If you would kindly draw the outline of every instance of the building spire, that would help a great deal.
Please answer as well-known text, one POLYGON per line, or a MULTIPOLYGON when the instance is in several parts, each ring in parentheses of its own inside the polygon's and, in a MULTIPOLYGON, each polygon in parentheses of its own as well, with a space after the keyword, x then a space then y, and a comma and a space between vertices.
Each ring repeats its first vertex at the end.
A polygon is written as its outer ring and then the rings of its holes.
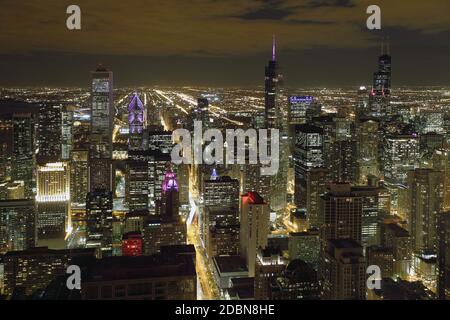
POLYGON ((272 61, 276 61, 276 42, 275 35, 273 35, 272 51, 272 61))

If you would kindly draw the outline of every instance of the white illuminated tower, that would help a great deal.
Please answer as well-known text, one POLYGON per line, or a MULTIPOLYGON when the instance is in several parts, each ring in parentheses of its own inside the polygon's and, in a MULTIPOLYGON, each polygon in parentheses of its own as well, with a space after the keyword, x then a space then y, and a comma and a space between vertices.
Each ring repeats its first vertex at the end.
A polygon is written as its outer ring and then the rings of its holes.
POLYGON ((90 141, 89 164, 89 190, 93 191, 97 189, 103 189, 112 190, 112 170, 111 166, 112 152, 112 138, 114 111, 113 100, 113 74, 100 65, 92 74, 91 103, 91 128, 90 141))

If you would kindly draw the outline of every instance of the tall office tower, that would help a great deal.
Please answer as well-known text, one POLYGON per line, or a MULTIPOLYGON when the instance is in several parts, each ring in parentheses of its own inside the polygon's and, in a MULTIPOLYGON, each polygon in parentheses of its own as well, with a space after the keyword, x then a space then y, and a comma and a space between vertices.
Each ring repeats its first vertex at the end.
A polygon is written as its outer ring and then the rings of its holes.
POLYGON ((357 123, 356 133, 357 143, 356 147, 357 149, 357 182, 362 185, 367 184, 368 178, 369 175, 380 176, 379 157, 379 124, 377 121, 369 120, 362 120, 357 123))
POLYGON ((88 192, 88 150, 71 150, 70 173, 70 192, 71 202, 78 204, 85 204, 86 200, 86 195, 88 192))
POLYGON ((17 114, 13 114, 13 159, 12 172, 13 180, 20 180, 24 181, 25 191, 25 197, 28 199, 33 196, 33 189, 34 185, 33 180, 34 154, 34 130, 35 120, 32 114, 17 114))
POLYGON ((371 116, 374 116, 378 118, 385 118, 390 116, 392 111, 390 105, 391 81, 391 57, 389 53, 389 47, 384 45, 383 42, 381 55, 379 56, 378 63, 378 71, 374 73, 373 78, 373 88, 370 94, 370 102, 371 116))
POLYGON ((150 152, 149 161, 149 210, 151 214, 159 214, 161 209, 161 205, 162 195, 163 189, 162 188, 165 175, 167 167, 170 163, 171 160, 170 155, 157 152, 150 152))
POLYGON ((37 154, 36 159, 38 163, 57 162, 61 160, 61 155, 62 117, 62 105, 56 105, 50 106, 48 105, 41 105, 38 119, 37 142, 38 153, 37 154))
POLYGON ((94 252, 91 250, 83 249, 61 250, 53 250, 46 247, 37 247, 22 251, 9 252, 4 256, 5 288, 5 294, 9 297, 14 294, 17 299, 25 299, 29 297, 38 290, 45 289, 51 281, 60 276, 66 275, 67 268, 75 259, 83 257, 93 257, 94 252))
POLYGON ((438 279, 437 288, 438 298, 442 300, 450 300, 450 212, 444 212, 439 214, 438 223, 438 239, 439 243, 438 248, 438 279))
POLYGON ((281 128, 281 112, 277 103, 277 96, 280 77, 277 60, 276 59, 276 49, 275 38, 273 38, 272 51, 272 57, 265 68, 265 122, 267 128, 281 128))
POLYGON ((378 245, 379 223, 390 214, 390 194, 388 189, 383 186, 369 184, 365 186, 357 186, 351 187, 351 192, 356 196, 361 197, 362 201, 361 234, 361 243, 363 247, 378 245))
POLYGON ((431 159, 432 168, 439 171, 443 172, 444 178, 444 211, 450 211, 450 152, 446 149, 436 149, 431 159))
POLYGON ((197 276, 195 268, 195 257, 187 255, 170 253, 170 252, 149 256, 127 257, 113 257, 99 260, 93 259, 89 260, 83 267, 86 275, 82 277, 81 288, 81 300, 196 300, 197 296, 197 276), (111 277, 106 275, 115 275, 111 277))
POLYGON ((333 239, 327 241, 327 246, 324 254, 321 258, 319 272, 320 276, 323 280, 324 298, 328 300, 364 300, 366 296, 366 262, 363 253, 363 248, 355 241, 351 239, 333 239))
POLYGON ((0 115, 0 181, 12 180, 12 166, 13 144, 13 123, 11 115, 0 115))
POLYGON ((240 230, 238 208, 223 206, 206 206, 204 213, 204 217, 203 228, 206 229, 201 231, 202 240, 206 250, 207 256, 211 258, 215 256, 224 255, 235 255, 239 254, 239 232, 240 230))
POLYGON ((356 153, 356 140, 354 124, 349 119, 337 116, 334 120, 335 124, 334 132, 335 140, 333 146, 331 160, 332 166, 330 174, 331 174, 332 181, 341 182, 349 182, 353 183, 356 179, 356 168, 357 164, 356 153))
POLYGON ((162 194, 159 214, 148 218, 144 227, 144 254, 149 255, 160 251, 160 246, 186 244, 187 233, 186 224, 185 222, 179 214, 179 190, 176 176, 170 167, 166 170, 162 184, 162 194))
POLYGON ((320 115, 320 105, 314 102, 314 97, 310 96, 289 96, 288 101, 288 132, 290 143, 291 154, 294 154, 294 150, 295 144, 294 145, 295 129, 295 125, 305 124, 314 117, 320 115))
POLYGON ((320 209, 320 235, 322 245, 326 245, 326 241, 332 239, 352 239, 361 244, 362 228, 362 223, 363 201, 361 195, 355 194, 351 189, 351 185, 347 183, 340 183, 338 184, 331 184, 328 192, 321 196, 320 209))
POLYGON ((67 217, 68 217, 68 210, 70 199, 70 194, 69 169, 67 163, 59 162, 38 165, 37 170, 37 190, 36 199, 38 211, 37 216, 37 227, 38 239, 63 239, 65 234, 67 217))
POLYGON ((71 159, 71 153, 73 146, 73 129, 72 131, 74 120, 74 115, 75 107, 71 106, 63 106, 61 113, 61 157, 62 161, 71 159))
POLYGON ((270 287, 270 300, 319 300, 321 297, 321 293, 320 282, 318 278, 317 273, 309 264, 299 259, 291 261, 287 266, 282 276, 272 280, 270 287))
POLYGON ((375 265, 379 267, 381 272, 380 277, 381 279, 388 278, 392 278, 394 275, 394 258, 392 250, 385 248, 377 246, 370 246, 365 249, 365 254, 367 261, 367 265, 375 265))
POLYGON ((315 117, 319 116, 321 112, 321 106, 316 102, 312 96, 290 96, 288 99, 288 125, 294 125, 305 124, 311 120, 315 117))
POLYGON ((254 279, 254 298, 257 300, 266 300, 270 299, 270 285, 273 280, 282 275, 285 270, 288 261, 283 257, 280 249, 277 248, 268 247, 264 249, 259 249, 256 258, 255 272, 254 279))
POLYGON ((112 255, 112 231, 113 217, 112 213, 113 209, 113 197, 111 191, 99 189, 93 192, 88 192, 86 200, 86 248, 95 248, 97 251, 97 255, 101 257, 112 255))
POLYGON ((129 152, 133 160, 128 159, 126 163, 126 182, 125 191, 126 201, 128 205, 130 211, 143 210, 147 210, 149 207, 149 165, 148 158, 143 154, 142 159, 137 159, 137 154, 129 152))
POLYGON ((225 206, 229 206, 237 209, 239 206, 239 181, 228 176, 217 176, 217 177, 208 179, 204 181, 203 190, 204 206, 214 206, 218 205, 225 206))
POLYGON ((368 89, 364 86, 362 86, 358 89, 357 96, 356 115, 358 120, 366 118, 369 114, 369 94, 368 89))
POLYGON ((412 254, 411 249, 411 238, 409 232, 405 229, 394 223, 386 223, 380 223, 380 247, 391 250, 393 255, 394 270, 394 274, 398 277, 405 279, 409 276, 409 272, 411 265, 412 254))
POLYGON ((419 140, 416 134, 411 135, 389 134, 383 140, 383 144, 381 158, 381 164, 382 172, 384 175, 385 185, 390 189, 392 197, 392 209, 397 210, 398 188, 406 184, 408 171, 413 170, 418 167, 420 155, 419 148, 419 140))
POLYGON ((144 106, 137 93, 134 93, 131 99, 131 101, 128 107, 128 112, 129 134, 129 150, 139 150, 146 149, 144 138, 144 134, 145 118, 146 114, 144 106))
POLYGON ((261 167, 262 166, 258 165, 247 164, 243 166, 242 185, 242 189, 244 192, 249 191, 256 192, 261 195, 262 198, 266 199, 270 199, 271 190, 272 184, 272 177, 268 175, 261 175, 261 167))
POLYGON ((162 128, 156 127, 151 127, 148 131, 148 149, 152 151, 156 151, 160 152, 164 154, 170 154, 172 150, 173 146, 172 135, 172 131, 166 131, 162 128))
POLYGON ((73 122, 72 133, 72 137, 73 149, 76 150, 89 150, 90 146, 90 121, 81 121, 77 119, 73 122))
POLYGON ((92 74, 91 101, 91 128, 90 141, 89 164, 89 191, 93 192, 97 189, 103 189, 112 191, 112 147, 112 138, 114 111, 113 100, 113 73, 100 66, 92 74))
POLYGON ((126 178, 127 182, 125 189, 125 195, 130 211, 140 210, 144 210, 148 209, 148 204, 149 200, 148 193, 148 161, 136 160, 127 160, 127 174, 126 178))
POLYGON ((298 208, 306 208, 308 217, 311 226, 316 226, 318 211, 317 203, 321 193, 325 191, 325 187, 327 180, 327 172, 324 168, 323 151, 323 130, 319 127, 308 125, 296 125, 295 150, 294 158, 295 170, 295 203, 298 208))
POLYGON ((410 203, 409 212, 409 228, 412 238, 413 251, 419 255, 433 253, 437 252, 438 241, 437 226, 439 213, 442 212, 443 206, 444 178, 442 172, 431 169, 417 169, 408 173, 409 203, 410 203))
POLYGON ((4 254, 8 251, 19 251, 34 247, 36 238, 35 235, 36 209, 34 200, 4 200, 0 202, 0 254, 4 254))
POLYGON ((61 162, 57 162, 53 163, 47 163, 42 165, 38 165, 37 170, 37 189, 36 202, 70 201, 70 189, 69 172, 67 163, 61 162))
POLYGON ((310 229, 309 231, 303 232, 290 233, 289 236, 288 244, 289 260, 292 261, 298 259, 300 259, 309 264, 316 270, 318 269, 319 255, 320 248, 319 235, 319 230, 315 229, 310 229))
POLYGON ((268 205, 258 193, 254 192, 249 192, 246 194, 242 195, 242 199, 240 221, 240 253, 246 260, 249 273, 249 277, 253 277, 255 274, 256 253, 259 248, 265 249, 268 241, 269 227, 269 209, 268 205))

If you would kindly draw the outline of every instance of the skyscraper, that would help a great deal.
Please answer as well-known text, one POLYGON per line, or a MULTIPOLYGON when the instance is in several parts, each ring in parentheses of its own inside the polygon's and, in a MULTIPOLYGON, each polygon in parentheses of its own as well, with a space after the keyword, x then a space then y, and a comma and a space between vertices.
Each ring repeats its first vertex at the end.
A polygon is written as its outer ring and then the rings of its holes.
POLYGON ((369 97, 370 109, 371 116, 379 118, 385 119, 392 115, 392 112, 390 104, 391 84, 391 57, 389 51, 389 45, 382 44, 381 54, 378 60, 378 71, 374 73, 373 78, 373 87, 369 97))
POLYGON ((332 300, 364 300, 366 296, 366 262, 363 253, 363 248, 355 241, 351 239, 341 239, 337 240, 328 240, 324 255, 322 256, 320 266, 320 275, 324 280, 323 289, 324 287, 324 298, 332 300))
POLYGON ((20 180, 24 181, 25 191, 25 197, 30 199, 33 195, 33 168, 35 160, 34 155, 35 137, 34 130, 35 120, 33 115, 29 113, 15 113, 13 116, 13 161, 12 170, 13 180, 20 180))
POLYGON ((61 151, 62 143, 61 136, 62 138, 62 105, 41 105, 38 120, 37 143, 38 152, 37 154, 36 159, 39 164, 44 164, 48 162, 57 162, 61 160, 62 155, 61 151))
POLYGON ((324 192, 328 178, 327 171, 324 167, 323 150, 323 130, 319 127, 308 125, 297 125, 296 128, 294 161, 295 169, 295 203, 297 207, 307 209, 307 215, 311 226, 317 226, 318 206, 319 196, 324 192))
POLYGON ((350 184, 344 183, 340 183, 338 184, 331 184, 329 191, 321 197, 319 222, 320 226, 321 239, 322 245, 326 245, 326 241, 332 239, 351 239, 361 244, 362 228, 362 217, 363 203, 361 195, 352 192, 350 184))
POLYGON ((240 242, 241 254, 246 260, 250 277, 255 276, 255 269, 256 255, 259 248, 265 249, 268 241, 269 227, 269 210, 268 205, 258 193, 254 192, 249 192, 249 193, 242 195, 242 200, 240 220, 241 224, 240 233, 240 242))
POLYGON ((274 36, 272 47, 272 56, 265 68, 265 112, 266 128, 280 128, 280 112, 279 107, 277 104, 277 94, 279 82, 278 64, 276 58, 276 47, 275 38, 274 36))
POLYGON ((91 125, 89 161, 89 188, 90 192, 100 189, 112 190, 112 138, 114 111, 113 98, 113 73, 100 66, 92 74, 91 101, 91 125))
POLYGON ((32 200, 5 200, 0 202, 0 253, 4 253, 8 251, 19 251, 34 247, 36 239, 35 233, 36 217, 36 211, 35 202, 32 200))
POLYGON ((44 239, 63 239, 66 231, 66 225, 69 209, 70 194, 69 169, 67 163, 61 162, 55 162, 38 165, 37 170, 37 193, 36 197, 37 207, 37 230, 39 240, 44 239))
POLYGON ((438 238, 439 242, 438 249, 438 282, 437 286, 438 292, 438 298, 444 300, 450 300, 450 212, 439 213, 438 224, 438 238))
POLYGON ((137 93, 134 93, 131 99, 131 101, 128 107, 128 112, 129 134, 129 150, 135 150, 146 149, 144 138, 144 134, 145 118, 146 114, 144 106, 137 93))
POLYGON ((96 191, 87 193, 86 206, 86 248, 97 248, 97 254, 101 257, 106 256, 110 256, 112 252, 112 231, 113 217, 112 213, 113 207, 113 200, 112 191, 97 189, 96 191))
POLYGON ((438 232, 437 228, 439 220, 438 217, 443 208, 444 178, 442 172, 431 169, 417 169, 408 173, 409 216, 409 228, 412 238, 413 250, 418 254, 425 254, 436 253, 438 246, 438 232))

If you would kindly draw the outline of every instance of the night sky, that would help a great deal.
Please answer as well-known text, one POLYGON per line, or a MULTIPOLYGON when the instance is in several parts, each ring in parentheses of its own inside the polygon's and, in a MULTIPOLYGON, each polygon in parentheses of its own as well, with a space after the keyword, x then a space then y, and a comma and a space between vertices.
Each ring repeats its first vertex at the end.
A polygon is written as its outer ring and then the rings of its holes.
POLYGON ((391 0, 387 1, 357 0, 171 0, 0 0, 0 86, 88 86, 89 72, 100 62, 113 69, 116 86, 163 85, 250 86, 263 85, 264 65, 271 55, 272 34, 276 35, 279 61, 285 78, 285 85, 291 87, 318 86, 352 86, 370 84, 383 36, 389 36, 393 61, 393 85, 450 85, 450 0, 391 0), (372 4, 380 5, 382 12, 382 31, 370 31, 366 29, 366 7, 372 4), (66 28, 66 7, 72 4, 80 5, 82 15, 82 30, 72 32, 66 28))

